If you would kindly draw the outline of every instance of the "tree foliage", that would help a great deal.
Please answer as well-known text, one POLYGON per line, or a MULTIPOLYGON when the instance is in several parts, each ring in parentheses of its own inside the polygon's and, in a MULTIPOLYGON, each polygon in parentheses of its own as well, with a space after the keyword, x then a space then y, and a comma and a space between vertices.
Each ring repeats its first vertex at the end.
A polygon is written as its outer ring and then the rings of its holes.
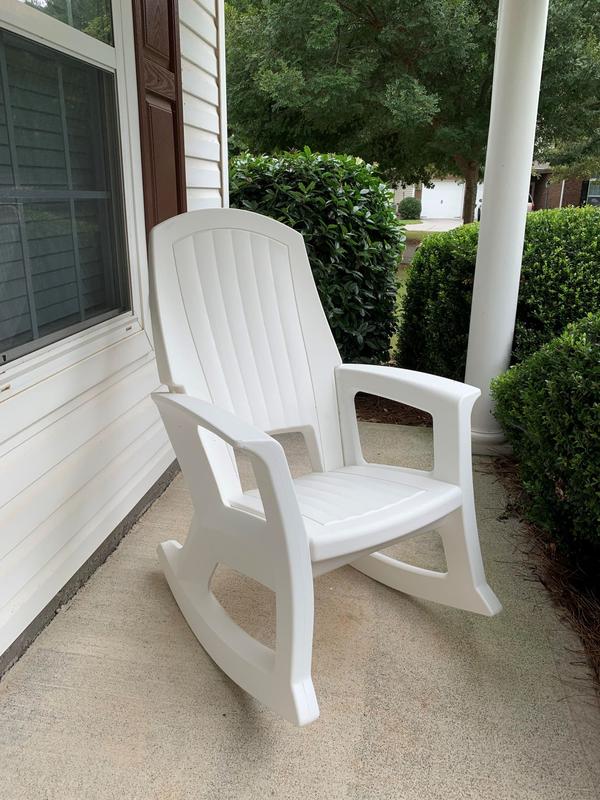
MULTIPOLYGON (((235 136, 250 149, 261 151, 309 147, 323 151, 348 152, 379 163, 389 176, 406 182, 429 181, 435 174, 458 173, 467 180, 466 219, 471 219, 475 200, 474 190, 484 162, 491 94, 498 0, 483 0, 373 0, 227 0, 229 120, 235 136)), ((540 148, 549 148, 554 142, 587 140, 600 126, 600 13, 590 0, 551 0, 538 132, 540 148)))

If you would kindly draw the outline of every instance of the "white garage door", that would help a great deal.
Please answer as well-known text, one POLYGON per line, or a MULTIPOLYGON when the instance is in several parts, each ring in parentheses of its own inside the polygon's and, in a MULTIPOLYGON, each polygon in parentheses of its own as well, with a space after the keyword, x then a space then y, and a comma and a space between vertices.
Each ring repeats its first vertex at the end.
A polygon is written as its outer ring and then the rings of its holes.
POLYGON ((422 218, 441 219, 462 218, 462 213, 464 190, 464 183, 460 183, 453 180, 440 180, 434 182, 433 188, 429 188, 423 187, 422 198, 422 218))

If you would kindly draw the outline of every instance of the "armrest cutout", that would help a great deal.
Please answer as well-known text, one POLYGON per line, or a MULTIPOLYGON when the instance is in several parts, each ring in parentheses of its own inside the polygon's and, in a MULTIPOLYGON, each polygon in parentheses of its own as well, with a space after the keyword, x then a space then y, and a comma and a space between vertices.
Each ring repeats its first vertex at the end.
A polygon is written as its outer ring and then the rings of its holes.
POLYGON ((420 427, 432 427, 433 419, 430 413, 416 407, 401 402, 362 392, 358 392, 354 399, 357 418, 362 421, 420 427))

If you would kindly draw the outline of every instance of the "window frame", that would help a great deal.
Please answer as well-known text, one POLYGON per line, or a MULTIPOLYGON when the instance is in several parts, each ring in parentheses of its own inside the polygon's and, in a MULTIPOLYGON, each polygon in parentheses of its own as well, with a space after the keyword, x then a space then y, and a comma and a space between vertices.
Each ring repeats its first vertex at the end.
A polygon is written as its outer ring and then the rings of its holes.
POLYGON ((588 187, 586 199, 589 202, 590 197, 600 197, 600 178, 593 177, 588 180, 588 187), (592 188, 596 183, 598 186, 597 191, 592 192, 592 188))
MULTIPOLYGON (((131 4, 124 0, 112 0, 114 48, 18 0, 4 0, 0 9, 0 26, 28 39, 66 54, 115 75, 117 127, 120 145, 123 188, 124 236, 128 259, 131 309, 77 332, 69 334, 0 366, 0 402, 99 351, 137 333, 146 337, 148 353, 153 349, 149 321, 147 256, 145 225, 135 58, 131 4)), ((108 378, 112 373, 98 375, 98 382, 108 378)))

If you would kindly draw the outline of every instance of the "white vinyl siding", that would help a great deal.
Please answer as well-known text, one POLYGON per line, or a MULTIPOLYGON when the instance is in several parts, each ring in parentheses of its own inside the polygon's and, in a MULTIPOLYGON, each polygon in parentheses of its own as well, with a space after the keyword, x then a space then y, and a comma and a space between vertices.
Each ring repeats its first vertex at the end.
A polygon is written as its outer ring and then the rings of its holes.
POLYGON ((187 197, 188 210, 193 210, 208 207, 222 207, 228 205, 227 186, 227 163, 226 154, 227 142, 225 113, 222 101, 224 93, 224 71, 222 13, 214 0, 179 0, 180 26, 180 42, 182 61, 182 77, 187 197))
MULTIPOLYGON (((25 35, 78 57, 79 53, 108 71, 116 69, 124 176, 128 252, 130 268, 132 310, 0 367, 0 562, 0 653, 4 652, 127 515, 173 461, 174 455, 150 394, 159 387, 147 305, 147 272, 131 10, 129 0, 112 0, 115 40, 113 49, 16 0, 0 0, 0 27, 25 35)), ((226 204, 221 133, 225 121, 221 118, 222 88, 219 84, 218 19, 222 17, 222 3, 218 14, 210 0, 180 2, 180 12, 188 23, 181 43, 202 42, 208 52, 183 57, 186 158, 189 208, 226 204)), ((13 254, 0 269, 0 302, 9 295, 27 297, 19 281, 16 221, 0 214, 0 249, 13 254)), ((99 302, 94 281, 93 230, 89 223, 97 215, 90 204, 82 204, 78 218, 90 275, 86 290, 90 303, 99 302)), ((9 175, 5 118, 0 108, 0 189, 14 177, 9 175)), ((48 170, 48 183, 62 175, 60 158, 38 156, 35 163, 48 170)), ((53 129, 37 129, 36 137, 41 148, 60 148, 53 129)), ((39 257, 50 263, 62 249, 47 240, 39 245, 39 257)), ((70 149, 83 154, 87 142, 78 138, 70 149)), ((53 288, 50 278, 42 289, 50 300, 53 288)), ((64 277, 72 274, 73 265, 61 262, 64 277)), ((84 185, 89 179, 83 166, 77 178, 84 185)), ((81 168, 75 156, 72 165, 73 174, 81 168)), ((40 75, 40 91, 46 82, 40 75)))
MULTIPOLYGON (((78 57, 77 53, 109 71, 116 69, 123 162, 128 252, 130 267, 132 310, 0 367, 0 626, 0 653, 4 652, 127 515, 175 458, 150 393, 159 388, 147 304, 147 271, 131 9, 129 0, 112 0, 115 40, 113 49, 16 0, 0 0, 0 27, 25 35, 78 57)), ((181 68, 187 77, 186 148, 189 208, 224 203, 220 112, 221 92, 216 78, 185 59, 181 68)), ((22 287, 5 288, 17 274, 16 232, 13 220, 0 218, 0 248, 11 248, 15 257, 0 269, 0 292, 22 292, 22 287)), ((6 174, 6 136, 0 109, 0 182, 13 179, 6 174)), ((202 15, 188 19, 190 36, 207 36, 207 28, 196 29, 206 18, 202 15)), ((217 24, 213 6, 207 1, 195 5, 217 24)), ((87 205, 81 210, 81 224, 92 220, 95 211, 87 205)), ((46 260, 54 257, 48 243, 39 251, 46 260)), ((45 130, 38 140, 48 147, 53 143, 45 130)), ((50 297, 53 286, 44 287, 50 297)), ((214 69, 216 50, 212 44, 214 69)))
MULTIPOLYGON (((34 40, 29 50, 9 54, 15 68, 8 72, 13 131, 13 157, 2 148, 10 146, 4 107, 0 111, 0 190, 8 201, 0 206, 0 300, 21 301, 24 340, 30 339, 33 316, 39 333, 102 309, 105 303, 102 250, 107 244, 103 206, 106 201, 106 188, 98 184, 98 150, 94 132, 100 121, 94 117, 88 55, 119 89, 107 103, 115 117, 117 97, 127 220, 127 249, 131 269, 132 309, 0 366, 0 590, 0 653, 6 649, 92 554, 171 463, 173 454, 149 393, 159 386, 153 350, 144 326, 146 315, 140 292, 146 269, 143 218, 135 214, 143 204, 139 146, 137 138, 137 109, 133 52, 125 53, 123 43, 126 36, 132 48, 132 32, 119 0, 112 0, 116 32, 114 49, 15 0, 0 3, 0 25, 6 42, 15 40, 13 33, 34 40), (54 47, 74 57, 59 78, 50 52, 47 68, 30 75, 27 53, 34 54, 38 44, 54 47), (9 200, 18 183, 19 203, 9 200), (33 298, 36 315, 29 315, 29 298, 33 298), (8 168, 17 163, 19 182, 8 168), (24 246, 29 267, 25 272, 24 246)), ((6 97, 7 80, 0 95, 6 97)))

